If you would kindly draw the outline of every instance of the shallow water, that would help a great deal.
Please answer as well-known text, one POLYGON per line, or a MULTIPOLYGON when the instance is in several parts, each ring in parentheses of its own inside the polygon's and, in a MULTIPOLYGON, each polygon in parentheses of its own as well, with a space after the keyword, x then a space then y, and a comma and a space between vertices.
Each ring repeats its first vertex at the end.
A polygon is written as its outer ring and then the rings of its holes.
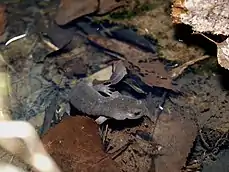
MULTIPOLYGON (((59 68, 70 69, 69 65, 61 65, 63 61, 57 61, 58 58, 64 60, 69 61, 69 64, 79 64, 73 60, 80 57, 88 62, 86 67, 76 66, 85 68, 80 74, 84 72, 85 76, 89 75, 103 67, 105 63, 113 58, 99 51, 94 47, 88 44, 84 36, 85 32, 94 32, 102 29, 96 26, 89 28, 85 27, 83 22, 79 24, 84 28, 84 32, 80 29, 81 35, 74 34, 75 44, 75 48, 69 54, 68 52, 47 57, 45 56, 53 51, 45 44, 41 41, 39 33, 45 30, 40 22, 47 22, 49 18, 47 14, 51 16, 55 13, 58 1, 29 1, 1 1, 7 4, 7 17, 8 22, 5 34, 5 38, 1 37, 1 48, 4 60, 13 67, 8 71, 11 77, 12 89, 9 109, 11 110, 12 118, 17 119, 28 120, 32 117, 43 114, 57 95, 58 97, 58 104, 62 109, 62 114, 66 111, 65 106, 67 102, 67 97, 70 89, 74 86, 75 82, 79 77, 71 74, 67 75, 59 68), (28 36, 13 43, 6 47, 4 43, 11 38, 20 35, 28 32, 28 36)), ((188 70, 185 75, 181 76, 177 81, 181 88, 182 96, 175 97, 171 93, 171 99, 166 100, 164 107, 166 113, 177 113, 186 118, 197 118, 200 126, 223 132, 228 131, 229 121, 228 114, 229 108, 228 95, 228 88, 226 83, 225 70, 219 70, 216 75, 214 72, 204 72, 200 74, 193 73, 192 70, 188 70)), ((158 33, 157 38, 162 40, 161 46, 169 44, 171 46, 163 47, 166 55, 172 54, 171 57, 178 52, 177 47, 188 49, 187 53, 189 57, 202 54, 204 50, 187 46, 184 42, 178 45, 168 36, 163 37, 158 33)), ((199 151, 194 149, 195 154, 193 159, 199 159, 204 150, 199 151)), ((171 30, 170 26, 162 28, 162 32, 168 32, 169 36, 171 30)), ((159 16, 157 19, 162 23, 165 19, 159 16)), ((131 157, 131 153, 128 153, 127 159, 131 157)), ((128 168, 134 170, 131 166, 127 164, 128 168)), ((122 158, 117 160, 122 164, 122 158)), ((109 137, 115 136, 116 131, 109 137)), ((145 129, 144 125, 139 127, 145 129)), ((149 165, 148 161, 144 164, 149 165)), ((159 30, 157 27, 155 33, 159 30)), ((184 54, 182 50, 180 54, 184 54)), ((213 142, 210 139, 209 143, 213 142)))

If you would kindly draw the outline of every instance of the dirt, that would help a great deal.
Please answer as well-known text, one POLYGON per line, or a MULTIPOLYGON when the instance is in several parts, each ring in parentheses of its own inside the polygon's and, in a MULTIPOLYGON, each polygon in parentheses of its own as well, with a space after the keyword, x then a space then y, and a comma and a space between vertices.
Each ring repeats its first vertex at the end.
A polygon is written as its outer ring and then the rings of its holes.
MULTIPOLYGON (((119 122, 115 121, 109 123, 107 139, 105 145, 109 154, 131 142, 131 144, 121 153, 114 159, 123 171, 129 172, 161 170, 160 166, 169 166, 175 164, 172 168, 178 171, 185 165, 187 153, 191 152, 191 160, 187 162, 187 166, 198 159, 198 164, 202 164, 206 160, 200 161, 202 155, 213 150, 209 150, 202 145, 200 140, 196 139, 202 149, 200 151, 194 142, 195 138, 195 133, 199 128, 195 126, 193 118, 198 120, 199 127, 204 127, 208 129, 203 131, 203 136, 209 146, 210 146, 219 139, 214 135, 209 139, 206 137, 211 133, 224 133, 228 131, 229 123, 228 113, 229 109, 228 95, 228 88, 226 76, 229 74, 224 70, 221 70, 217 73, 211 72, 204 72, 200 74, 193 72, 193 70, 189 70, 177 80, 182 95, 176 96, 170 93, 163 107, 163 117, 174 116, 175 120, 163 121, 156 133, 155 138, 159 141, 161 145, 157 145, 153 140, 138 139, 138 132, 149 133, 148 137, 152 136, 154 130, 155 124, 146 119, 138 121, 119 122), (161 161, 157 157, 161 149, 161 146, 167 149, 162 149, 170 153, 173 161, 169 162, 168 156, 161 161), (178 157, 176 151, 182 148, 181 152, 178 157), (172 145, 166 145, 171 143, 174 138, 177 140, 172 145), (170 152, 169 146, 170 146, 174 153, 170 152), (177 162, 174 162, 174 157, 177 157, 177 162), (182 120, 187 121, 182 125, 182 120), (178 132, 184 129, 183 133, 178 132), (190 151, 189 152, 189 148, 194 148, 190 151)), ((190 28, 173 26, 169 13, 170 1, 159 1, 157 7, 147 12, 141 14, 130 19, 116 20, 118 22, 138 26, 140 34, 148 34, 158 39, 160 56, 170 60, 176 60, 180 62, 184 62, 206 53, 215 54, 208 50, 215 47, 211 44, 209 49, 203 49, 207 45, 204 39, 196 35, 191 35, 190 28), (177 38, 184 39, 181 41, 177 38), (199 43, 200 39, 201 45, 199 43)), ((47 14, 48 9, 52 9, 53 7, 41 10, 39 8, 47 8, 47 4, 38 4, 34 7, 32 3, 22 4, 18 2, 8 3, 8 26, 6 30, 9 34, 8 39, 14 36, 25 33, 28 23, 33 23, 37 18, 34 11, 40 12, 43 15, 47 14)), ((90 65, 99 64, 103 62, 99 57, 108 58, 99 52, 95 53, 93 48, 88 48, 86 53, 79 56, 93 58, 90 65)), ((14 157, 11 163, 26 169, 26 166, 14 157)), ((11 156, 2 152, 1 160, 11 162, 11 156)), ((209 71, 204 68, 200 68, 197 64, 195 69, 203 71, 209 71)), ((19 53, 13 51, 14 57, 21 57, 19 53)), ((68 63, 61 63, 61 68, 68 63)), ((48 64, 50 70, 54 67, 48 64)), ((36 127, 36 118, 33 122, 36 127)), ((209 60, 203 62, 205 65, 209 60)), ((95 70, 100 65, 96 65, 95 70)))

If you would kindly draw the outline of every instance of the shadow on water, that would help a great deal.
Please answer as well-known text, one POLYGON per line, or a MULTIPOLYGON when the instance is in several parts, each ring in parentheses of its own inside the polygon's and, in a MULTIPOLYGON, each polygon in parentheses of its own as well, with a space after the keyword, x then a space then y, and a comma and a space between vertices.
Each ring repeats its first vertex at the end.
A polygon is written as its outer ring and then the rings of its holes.
MULTIPOLYGON (((200 47, 204 49, 206 53, 206 54, 214 56, 216 56, 217 52, 217 46, 212 42, 202 36, 203 35, 197 34, 193 34, 193 31, 191 27, 183 24, 179 24, 174 26, 175 30, 175 39, 180 40, 182 40, 185 44, 190 45, 195 45, 200 47)), ((211 39, 215 41, 220 43, 226 39, 226 37, 221 35, 215 36, 208 34, 210 35, 205 35, 207 36, 211 39)))
POLYGON ((228 91, 229 91, 229 81, 228 83, 229 70, 225 69, 221 67, 219 70, 220 78, 220 82, 223 88, 224 89, 228 91))

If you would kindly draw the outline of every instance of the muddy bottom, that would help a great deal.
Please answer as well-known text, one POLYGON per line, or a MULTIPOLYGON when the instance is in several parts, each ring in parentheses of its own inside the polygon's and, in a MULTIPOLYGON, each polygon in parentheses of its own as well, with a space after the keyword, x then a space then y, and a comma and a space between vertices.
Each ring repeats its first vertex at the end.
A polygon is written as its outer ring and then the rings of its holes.
MULTIPOLYGON (((149 171, 155 169, 155 160, 158 154, 158 149, 152 140, 146 140, 151 136, 158 138, 158 133, 153 129, 158 127, 166 132, 159 132, 163 141, 162 150, 172 143, 169 137, 173 134, 176 141, 175 145, 179 145, 180 143, 179 149, 185 149, 189 152, 186 144, 189 144, 190 152, 189 157, 187 160, 187 168, 191 169, 195 171, 200 170, 203 164, 215 161, 213 157, 217 157, 218 152, 224 152, 225 147, 226 149, 229 141, 221 142, 220 139, 229 137, 225 134, 227 131, 229 119, 227 114, 228 112, 228 92, 227 88, 223 82, 223 75, 210 74, 209 76, 199 75, 200 74, 187 73, 176 82, 181 86, 182 95, 178 96, 170 95, 166 100, 163 111, 161 114, 161 124, 153 123, 146 119, 140 123, 127 123, 119 124, 117 123, 109 125, 111 128, 107 139, 109 143, 108 149, 117 149, 121 147, 131 140, 135 136, 141 131, 141 134, 137 138, 138 141, 134 144, 129 146, 125 152, 115 159, 121 166, 123 171, 149 171), (185 127, 181 127, 182 123, 175 122, 176 126, 172 124, 171 120, 163 121, 163 118, 169 118, 171 115, 176 120, 178 116, 189 120, 185 123, 185 127), (195 120, 193 119, 197 119, 199 125, 198 128, 203 128, 201 136, 201 140, 199 133, 196 138, 194 123, 189 124, 195 120), (181 137, 181 130, 177 130, 177 128, 186 128, 187 133, 181 137), (118 126, 121 128, 126 128, 121 130, 113 129, 118 126), (143 131, 145 137, 139 139, 143 131), (191 136, 194 139, 193 142, 188 140, 191 136), (169 126, 171 130, 163 130, 169 126), (196 164, 189 167, 189 164, 196 164), (182 144, 184 138, 185 144, 182 144), (218 145, 214 144, 219 141, 218 145), (163 123, 163 127, 159 126, 163 123), (203 145, 203 139, 205 143, 203 145)), ((172 157, 168 154, 168 162, 164 162, 164 165, 168 165, 171 169, 176 169, 178 164, 171 165, 169 161, 173 161, 172 157)), ((174 158, 179 160, 184 155, 175 153, 176 156, 174 158)), ((163 167, 161 165, 157 171, 163 171, 163 167)), ((184 156, 182 160, 187 159, 184 156)), ((173 148, 177 148, 173 144, 173 148)), ((170 153, 173 150, 169 149, 170 153)))
MULTIPOLYGON (((176 94, 167 90, 163 90, 167 95, 163 104, 162 95, 154 94, 152 107, 155 120, 151 121, 147 118, 143 118, 138 120, 120 121, 111 120, 100 128, 108 133, 102 139, 104 148, 107 153, 111 153, 129 145, 112 159, 120 166, 121 171, 126 172, 142 172, 151 171, 162 172, 167 171, 175 172, 182 168, 186 164, 188 170, 197 171, 203 168, 209 169, 209 165, 216 163, 212 160, 222 159, 226 162, 228 155, 223 154, 228 145, 228 137, 229 119, 228 115, 229 107, 229 101, 228 86, 225 70, 221 70, 218 74, 211 73, 204 75, 193 73, 189 71, 178 79, 177 84, 180 88, 180 93, 176 94), (162 104, 161 112, 158 107, 162 104)), ((2 37, 1 43, 1 50, 10 59, 4 59, 9 63, 16 66, 15 71, 9 71, 12 77, 12 87, 18 95, 12 95, 13 99, 14 109, 11 109, 15 119, 29 120, 35 126, 39 128, 42 124, 46 107, 51 103, 57 93, 60 94, 58 101, 61 110, 66 110, 65 106, 66 102, 65 98, 74 82, 78 78, 71 73, 83 74, 87 76, 100 69, 104 66, 103 62, 111 60, 111 57, 95 50, 93 47, 86 45, 82 37, 75 37, 78 42, 76 50, 60 57, 57 55, 50 58, 43 58, 52 51, 45 46, 37 37, 31 34, 28 39, 23 40, 11 49, 7 49, 4 44, 8 39, 26 32, 28 28, 32 30, 36 25, 36 20, 39 20, 36 14, 39 13, 43 20, 47 21, 46 14, 48 10, 51 13, 55 12, 55 7, 57 3, 48 9, 48 4, 31 3, 26 3, 8 2, 8 25, 6 29, 6 37, 2 37), (73 62, 77 70, 68 72, 68 77, 60 72, 58 68, 63 68, 67 70, 72 67, 73 62), (90 62, 86 65, 79 65, 83 58, 88 58, 90 62), (38 46, 34 49, 33 45, 38 42, 38 46), (68 59, 68 64, 63 62, 68 59), (78 61, 74 57, 80 57, 78 61)), ((167 50, 163 55, 176 54, 177 50, 185 46, 185 50, 179 51, 183 58, 186 49, 190 52, 188 57, 185 61, 196 55, 196 56, 204 54, 202 49, 190 47, 183 43, 175 44, 171 36, 166 36, 162 40, 161 44, 167 50), (177 48, 165 47, 168 43, 172 47, 172 41, 177 48), (171 39, 167 42, 168 37, 171 39)), ((28 171, 28 167, 16 158, 0 150, 0 155, 1 161, 8 162, 19 166, 28 171)), ((169 21, 169 16, 164 15, 160 18, 156 18, 162 25, 165 18, 169 21)), ((163 31, 170 35, 174 32, 170 27, 163 31)), ((160 88, 154 88, 155 93, 160 88)), ((218 172, 222 171, 219 167, 218 172)), ((136 25, 141 25, 141 22, 136 25)))

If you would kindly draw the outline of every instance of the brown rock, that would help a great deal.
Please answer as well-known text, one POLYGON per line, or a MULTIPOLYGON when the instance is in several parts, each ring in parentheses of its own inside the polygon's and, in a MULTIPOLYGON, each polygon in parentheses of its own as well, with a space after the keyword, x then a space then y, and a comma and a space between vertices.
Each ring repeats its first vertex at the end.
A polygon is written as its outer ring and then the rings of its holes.
POLYGON ((108 155, 103 152, 102 147, 101 140, 99 136, 98 129, 98 125, 94 121, 89 118, 85 117, 75 116, 77 117, 67 117, 59 124, 53 128, 51 128, 47 134, 42 138, 42 140, 47 150, 54 159, 61 169, 65 172, 82 172, 80 171, 87 172, 119 172, 117 165, 108 155))
POLYGON ((5 31, 6 24, 7 20, 6 19, 6 15, 5 11, 6 9, 6 5, 0 4, 0 35, 4 35, 3 34, 5 31))

